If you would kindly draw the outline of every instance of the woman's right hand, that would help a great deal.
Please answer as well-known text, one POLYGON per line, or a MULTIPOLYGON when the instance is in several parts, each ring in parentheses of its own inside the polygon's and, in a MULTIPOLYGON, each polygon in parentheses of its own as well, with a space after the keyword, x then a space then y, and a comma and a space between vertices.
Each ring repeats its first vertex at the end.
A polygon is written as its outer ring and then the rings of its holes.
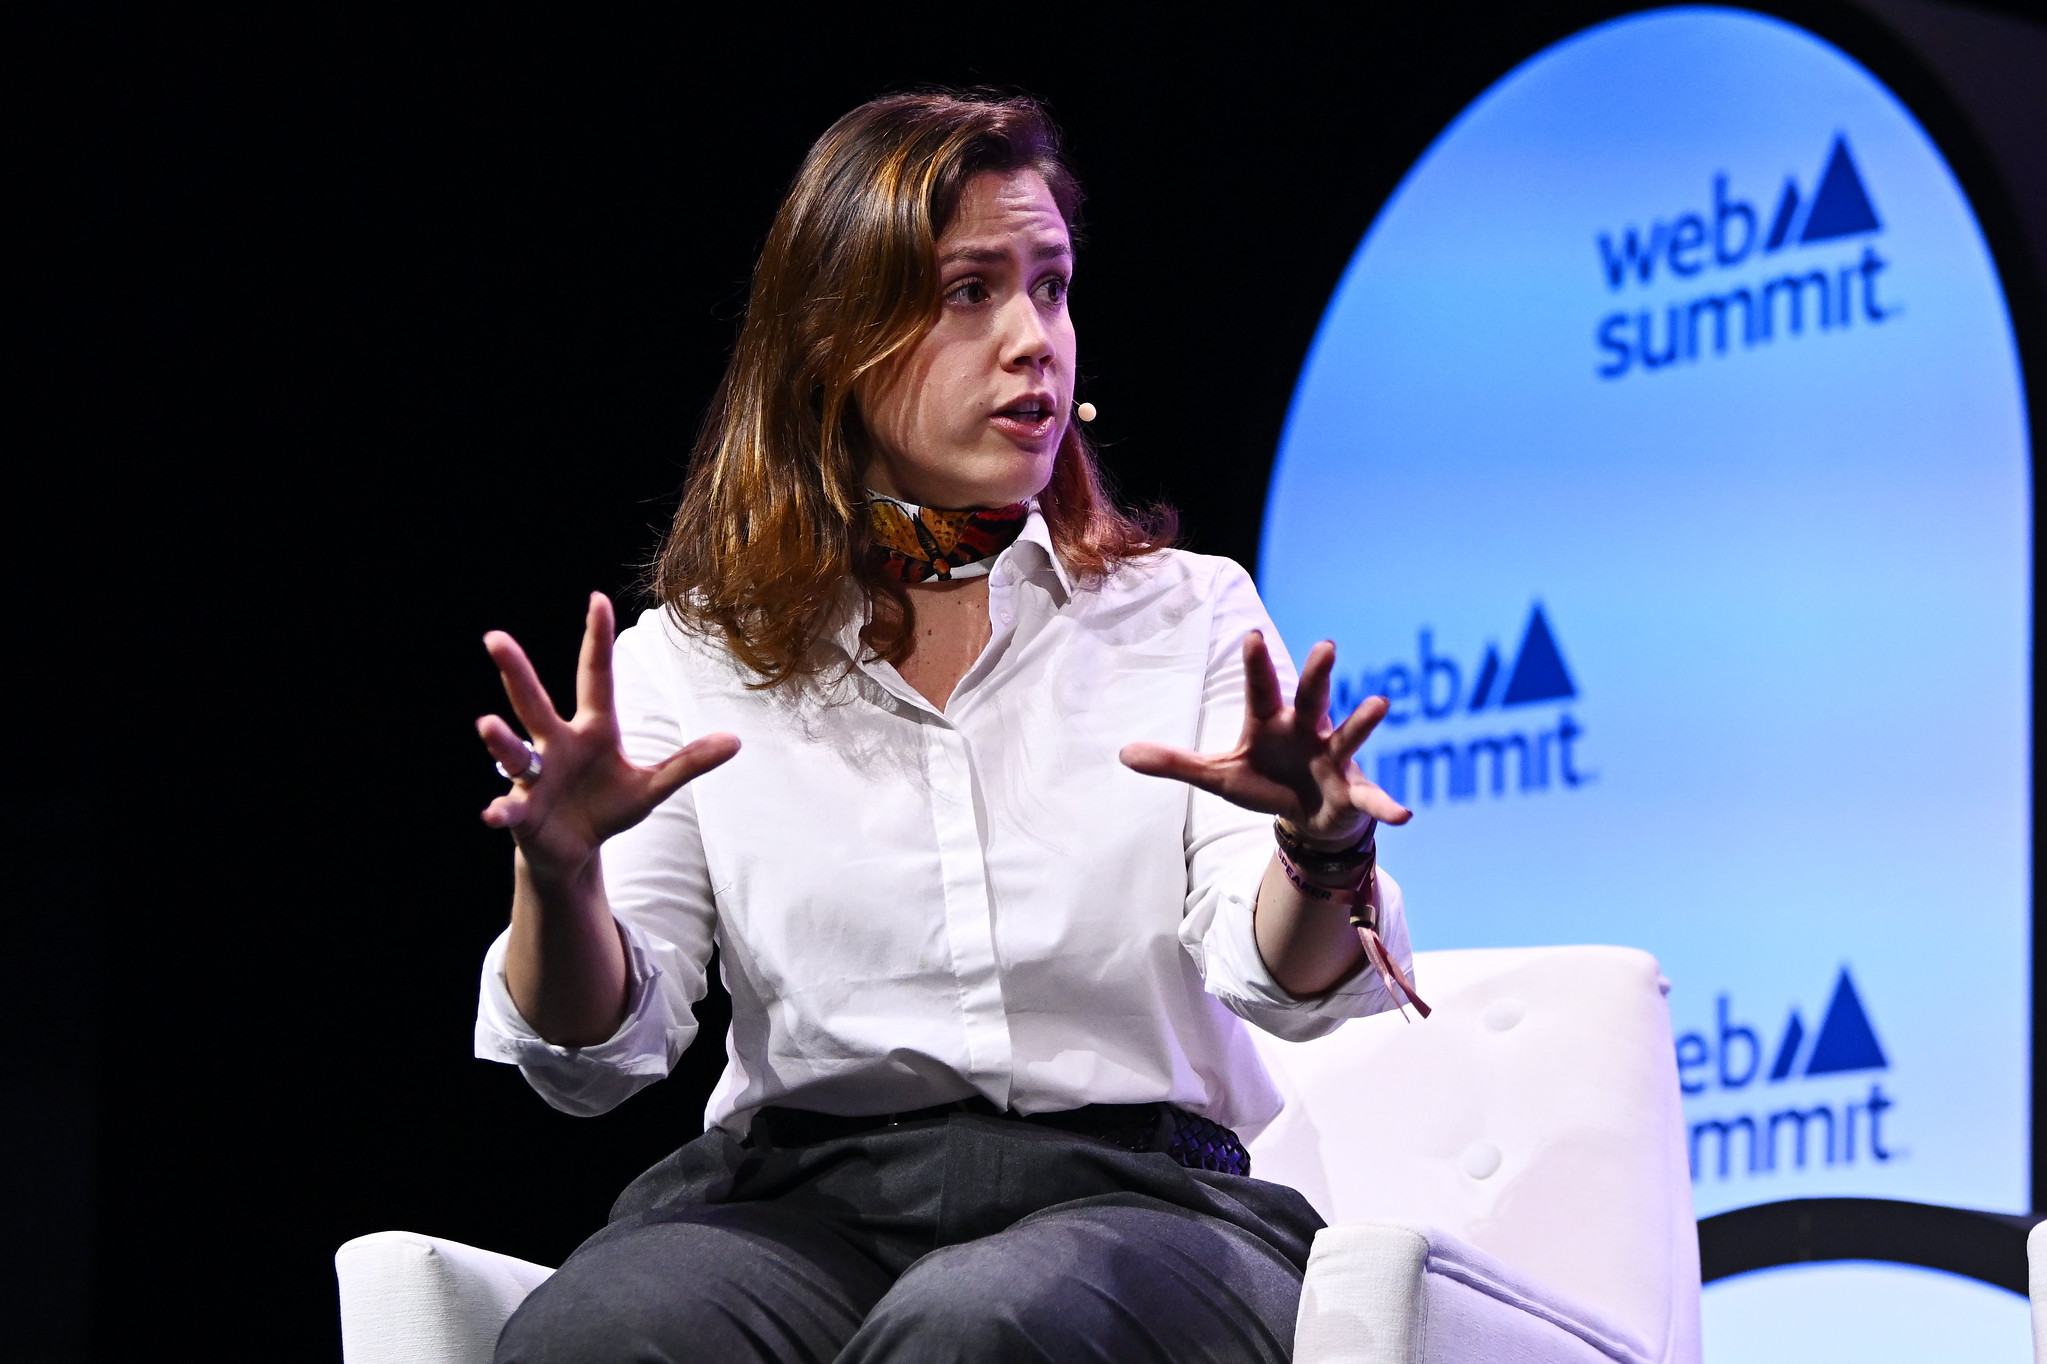
MULTIPOLYGON (((741 745, 729 732, 702 736, 652 767, 639 767, 625 758, 613 706, 613 609, 603 593, 591 594, 577 674, 575 717, 563 720, 519 644, 505 632, 491 631, 483 640, 498 669, 514 711, 541 756, 541 772, 531 781, 521 779, 482 812, 484 823, 511 831, 532 873, 548 879, 573 877, 586 866, 604 840, 639 823, 686 782, 730 759, 741 745)), ((503 718, 489 714, 476 722, 485 747, 507 772, 518 774, 530 765, 525 743, 503 718)))

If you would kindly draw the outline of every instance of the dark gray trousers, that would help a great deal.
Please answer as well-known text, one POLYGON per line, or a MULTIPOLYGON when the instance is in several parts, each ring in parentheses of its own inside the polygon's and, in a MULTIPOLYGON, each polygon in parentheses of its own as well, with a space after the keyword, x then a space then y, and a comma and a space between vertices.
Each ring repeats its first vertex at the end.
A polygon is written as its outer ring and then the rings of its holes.
POLYGON ((608 1223, 514 1314, 500 1338, 496 1364, 614 1364, 707 1362, 1076 1361, 1243 1364, 1289 1360, 1303 1267, 1320 1218, 1294 1190, 1250 1178, 1184 1169, 1162 1154, 1140 1154, 1033 1124, 957 1113, 944 1120, 786 1149, 747 1146, 716 1128, 649 1170, 623 1192, 608 1223))

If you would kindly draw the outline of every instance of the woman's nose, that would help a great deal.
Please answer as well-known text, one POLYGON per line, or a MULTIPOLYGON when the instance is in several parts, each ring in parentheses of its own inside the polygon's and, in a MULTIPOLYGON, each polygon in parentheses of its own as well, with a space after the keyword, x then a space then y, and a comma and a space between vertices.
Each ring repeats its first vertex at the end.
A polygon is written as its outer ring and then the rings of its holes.
POLYGON ((1052 362, 1056 353, 1052 334, 1034 301, 1027 296, 1014 302, 1005 311, 1004 364, 1011 368, 1043 368, 1052 362))

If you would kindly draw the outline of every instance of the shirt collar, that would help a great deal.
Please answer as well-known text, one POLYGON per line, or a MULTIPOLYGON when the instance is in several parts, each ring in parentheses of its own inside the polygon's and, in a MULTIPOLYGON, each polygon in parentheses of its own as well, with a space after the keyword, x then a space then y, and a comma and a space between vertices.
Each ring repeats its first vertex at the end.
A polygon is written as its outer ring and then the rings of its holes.
MULTIPOLYGON (((1018 573, 1031 573, 1049 567, 1064 597, 1070 598, 1074 591, 1072 578, 1056 551, 1049 527, 1037 502, 1033 500, 1030 513, 1016 540, 997 557, 998 565, 1014 556, 1023 561, 1015 565, 1018 573)), ((845 586, 836 622, 828 633, 851 660, 861 658, 860 633, 869 619, 868 610, 857 585, 849 581, 845 586)))
POLYGON ((1034 500, 1027 520, 1017 539, 1001 557, 1020 553, 1020 557, 1032 558, 1050 567, 1064 596, 1071 597, 1074 590, 1071 577, 1056 551, 1048 524, 1038 503, 1034 500))

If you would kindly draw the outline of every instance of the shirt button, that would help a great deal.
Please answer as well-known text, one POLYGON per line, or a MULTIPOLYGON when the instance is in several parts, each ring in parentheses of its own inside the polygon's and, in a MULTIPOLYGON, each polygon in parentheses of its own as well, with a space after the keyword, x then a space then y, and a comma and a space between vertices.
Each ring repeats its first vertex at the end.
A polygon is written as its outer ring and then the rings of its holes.
POLYGON ((1008 610, 1004 610, 999 613, 1000 622, 1005 626, 1013 624, 1014 618, 1013 613, 1008 610))

